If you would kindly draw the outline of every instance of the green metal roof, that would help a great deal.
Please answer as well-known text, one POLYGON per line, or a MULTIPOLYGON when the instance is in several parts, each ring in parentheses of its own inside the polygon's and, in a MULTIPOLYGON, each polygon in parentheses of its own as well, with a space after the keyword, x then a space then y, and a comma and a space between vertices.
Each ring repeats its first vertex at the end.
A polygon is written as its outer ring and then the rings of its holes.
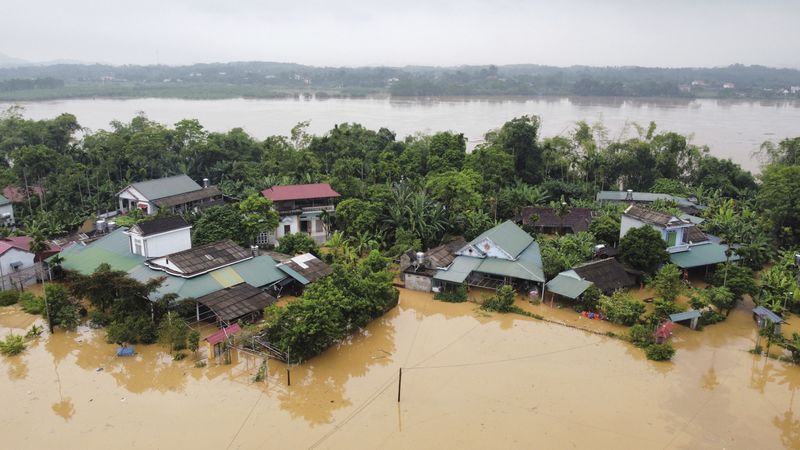
POLYGON ((2 195, 0 195, 0 206, 5 205, 11 203, 9 199, 2 195))
POLYGON ((164 272, 151 269, 143 264, 145 257, 131 254, 129 250, 128 237, 124 232, 126 228, 121 228, 87 245, 77 244, 61 252, 64 259, 63 268, 87 275, 92 273, 102 263, 108 263, 112 269, 127 272, 130 277, 142 282, 164 277, 163 285, 150 297, 154 300, 168 294, 176 294, 179 299, 188 298, 195 298, 244 282, 259 288, 268 286, 287 277, 285 273, 278 269, 276 261, 267 255, 262 255, 191 278, 185 278, 169 275, 164 272))
POLYGON ((576 273, 575 276, 569 276, 568 271, 560 273, 553 279, 546 283, 546 289, 554 293, 574 300, 594 283, 578 278, 576 273))
POLYGON ((60 255, 65 259, 61 267, 87 275, 93 273, 98 266, 103 263, 109 264, 113 270, 128 271, 145 261, 144 257, 130 253, 129 245, 129 239, 125 232, 128 228, 122 227, 93 242, 85 245, 78 243, 61 251, 60 255))
MULTIPOLYGON (((686 269, 724 263, 726 260, 725 252, 728 247, 726 245, 713 242, 709 242, 704 244, 690 246, 689 250, 670 254, 671 262, 681 268, 686 269)), ((730 257, 730 261, 736 261, 741 258, 735 254, 730 257)))
POLYGON ((440 270, 434 275, 434 279, 455 283, 463 283, 468 276, 473 271, 480 265, 483 259, 466 256, 458 256, 453 261, 451 265, 445 270, 440 270))
POLYGON ((516 258, 524 250, 530 246, 534 239, 513 222, 509 220, 486 231, 473 240, 469 244, 476 245, 485 238, 488 238, 513 258, 516 258))
POLYGON ((540 251, 538 243, 534 242, 519 255, 516 261, 488 257, 482 260, 481 264, 474 271, 495 275, 504 276, 533 281, 540 282, 545 282, 540 251))
POLYGON ((284 272, 288 275, 302 284, 306 285, 311 282, 302 275, 290 267, 284 264, 283 264, 279 266, 278 265, 278 269, 284 272))
POLYGON ((131 184, 131 186, 141 193, 149 200, 154 200, 184 193, 196 191, 203 188, 188 176, 184 174, 174 176, 140 182, 131 184))

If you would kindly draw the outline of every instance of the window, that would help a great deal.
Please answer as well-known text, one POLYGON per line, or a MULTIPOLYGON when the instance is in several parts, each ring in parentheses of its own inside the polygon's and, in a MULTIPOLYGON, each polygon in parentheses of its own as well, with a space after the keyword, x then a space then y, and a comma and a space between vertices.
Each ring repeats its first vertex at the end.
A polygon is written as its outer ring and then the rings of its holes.
POLYGON ((309 233, 309 223, 311 222, 305 220, 300 222, 300 231, 304 233, 309 233))
POLYGON ((668 247, 672 247, 676 245, 677 241, 677 231, 668 231, 667 234, 667 245, 668 247))
POLYGON ((284 235, 292 234, 291 233, 291 225, 287 224, 285 226, 284 224, 283 231, 284 235))

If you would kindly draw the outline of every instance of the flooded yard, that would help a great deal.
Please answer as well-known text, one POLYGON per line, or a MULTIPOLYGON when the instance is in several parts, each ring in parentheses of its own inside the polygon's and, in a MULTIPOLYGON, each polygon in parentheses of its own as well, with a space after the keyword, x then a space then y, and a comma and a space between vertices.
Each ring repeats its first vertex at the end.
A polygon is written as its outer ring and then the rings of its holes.
MULTIPOLYGON (((800 368, 749 354, 757 336, 747 305, 740 305, 725 322, 696 332, 677 325, 673 342, 678 350, 671 364, 647 361, 642 351, 623 341, 517 315, 485 314, 472 303, 452 304, 433 301, 430 295, 401 289, 401 304, 358 335, 307 363, 291 368, 291 386, 287 386, 286 365, 270 360, 267 382, 251 382, 261 361, 240 353, 231 364, 196 368, 191 357, 176 362, 158 346, 138 346, 136 358, 115 358, 115 346, 104 343, 104 332, 85 328, 32 341, 23 355, 0 359, 0 430, 3 448, 24 449, 47 448, 57 442, 61 448, 381 448, 690 448, 800 448, 800 368), (397 402, 399 368, 403 367, 401 401, 397 402)), ((37 320, 14 307, 0 308, 0 334, 21 333, 37 320)), ((548 304, 524 306, 531 311, 592 327, 595 323, 566 308, 555 311, 548 304)))

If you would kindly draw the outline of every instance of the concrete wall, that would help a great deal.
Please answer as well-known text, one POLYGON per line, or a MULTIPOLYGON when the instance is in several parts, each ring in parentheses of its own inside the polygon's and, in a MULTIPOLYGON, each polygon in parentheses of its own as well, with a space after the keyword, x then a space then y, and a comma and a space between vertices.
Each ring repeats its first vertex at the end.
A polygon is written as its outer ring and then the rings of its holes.
POLYGON ((404 275, 405 287, 412 290, 419 291, 427 292, 431 292, 432 282, 432 278, 425 276, 405 273, 404 275))
POLYGON ((140 254, 148 258, 158 257, 190 249, 191 247, 191 235, 190 228, 181 229, 150 236, 141 236, 134 234, 130 234, 132 254, 140 254), (141 254, 137 249, 137 242, 141 242, 141 254))
POLYGON ((13 262, 21 262, 22 266, 18 269, 23 269, 31 267, 34 265, 34 256, 32 253, 23 251, 16 248, 11 248, 0 256, 0 266, 2 266, 2 274, 7 275, 15 270, 9 265, 13 262))
MULTIPOLYGON (((284 229, 287 224, 289 227, 289 234, 301 232, 301 222, 299 214, 282 217, 276 230, 274 236, 276 245, 278 239, 287 234, 284 229)), ((327 234, 324 228, 322 221, 318 219, 308 220, 308 234, 314 239, 317 244, 321 244, 327 241, 327 234)))

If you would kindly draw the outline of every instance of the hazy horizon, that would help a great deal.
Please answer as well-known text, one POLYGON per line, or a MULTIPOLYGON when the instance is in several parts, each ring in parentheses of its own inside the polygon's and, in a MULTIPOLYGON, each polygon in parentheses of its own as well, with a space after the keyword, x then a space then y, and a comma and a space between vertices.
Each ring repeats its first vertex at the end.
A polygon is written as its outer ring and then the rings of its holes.
POLYGON ((656 4, 635 0, 618 0, 601 4, 587 0, 565 0, 556 4, 541 1, 519 2, 504 0, 489 3, 472 0, 407 1, 401 5, 353 0, 342 0, 334 5, 320 0, 312 0, 301 5, 280 2, 245 0, 229 6, 208 0, 142 1, 135 5, 89 0, 76 0, 68 3, 52 0, 10 1, 0 21, 0 53, 31 62, 66 60, 85 63, 186 65, 196 63, 270 61, 334 67, 402 66, 412 65, 437 66, 531 64, 561 66, 723 67, 736 63, 784 68, 800 68, 800 29, 793 24, 800 15, 800 3, 784 0, 774 0, 767 5, 738 0, 709 0, 700 5, 684 0, 656 4))

